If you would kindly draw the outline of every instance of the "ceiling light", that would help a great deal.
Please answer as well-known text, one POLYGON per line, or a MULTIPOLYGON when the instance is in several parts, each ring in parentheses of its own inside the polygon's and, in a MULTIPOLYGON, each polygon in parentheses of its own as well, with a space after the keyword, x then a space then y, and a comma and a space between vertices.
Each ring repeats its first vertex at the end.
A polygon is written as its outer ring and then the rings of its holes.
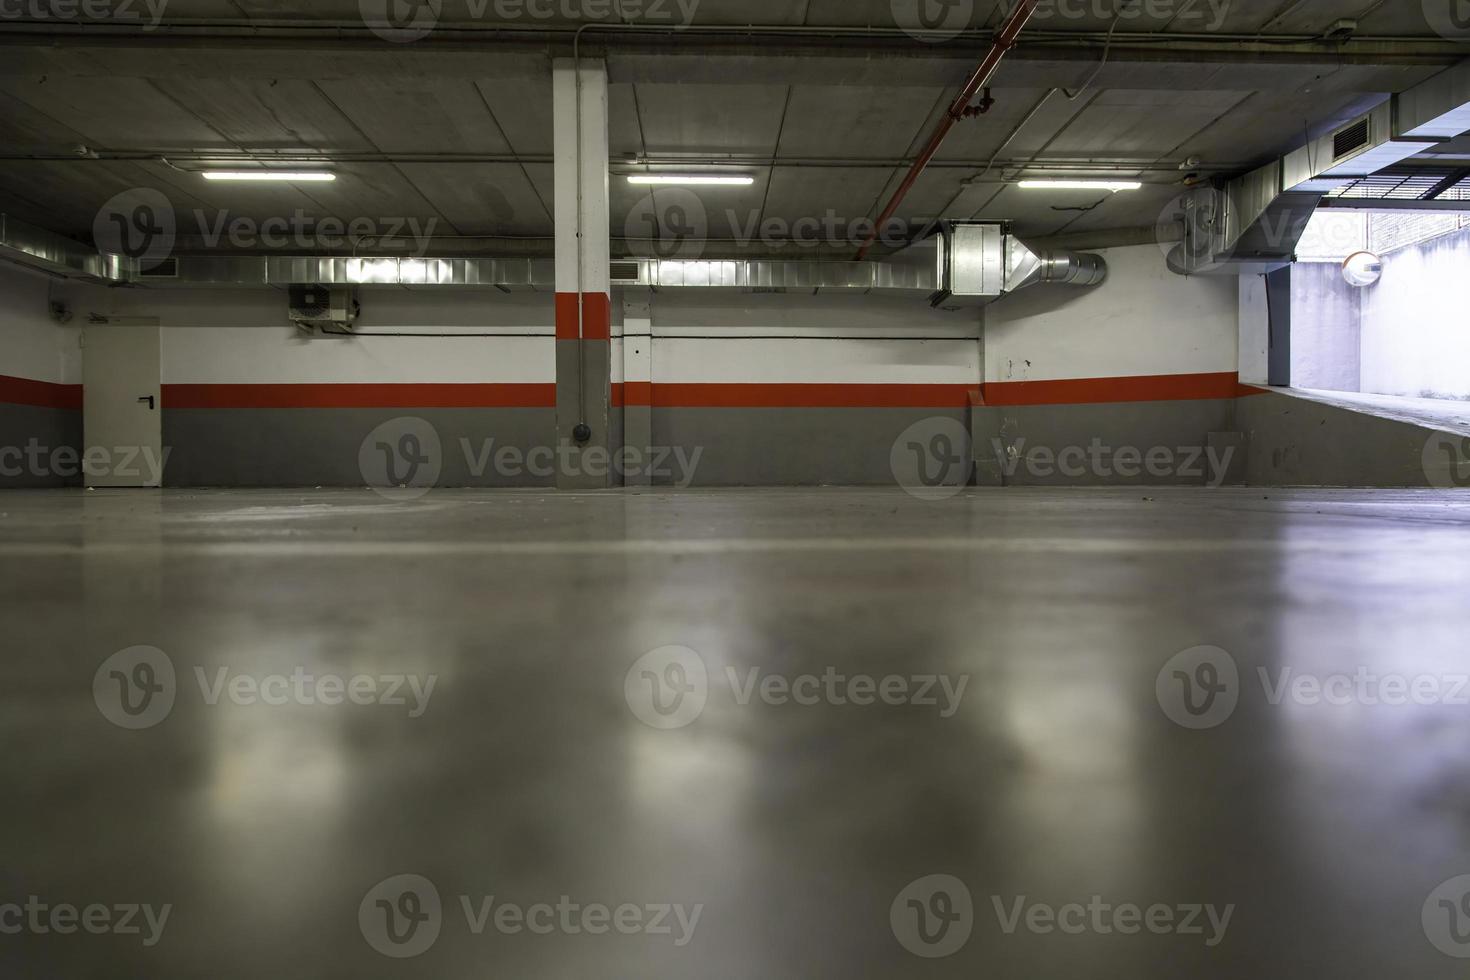
POLYGON ((628 176, 628 183, 635 185, 681 185, 692 186, 707 185, 711 186, 718 185, 751 186, 754 182, 754 176, 727 176, 688 174, 639 174, 628 176))
POLYGON ((280 182, 329 182, 337 180, 334 173, 321 171, 301 172, 268 170, 252 170, 248 171, 203 171, 204 179, 215 181, 257 181, 280 182))
POLYGON ((1026 189, 1085 190, 1104 190, 1114 192, 1140 190, 1144 184, 1137 181, 1097 180, 1034 179, 1020 181, 1019 186, 1026 189))

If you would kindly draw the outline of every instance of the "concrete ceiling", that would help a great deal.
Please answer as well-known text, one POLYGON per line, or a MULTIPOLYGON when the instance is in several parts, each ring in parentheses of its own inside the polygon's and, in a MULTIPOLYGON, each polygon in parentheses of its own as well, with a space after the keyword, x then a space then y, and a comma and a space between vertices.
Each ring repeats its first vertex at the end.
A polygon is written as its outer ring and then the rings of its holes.
MULTIPOLYGON (((80 25, 60 17, 0 21, 0 209, 74 237, 89 240, 97 213, 111 197, 134 188, 157 188, 174 204, 187 247, 204 247, 187 233, 226 215, 259 221, 289 215, 435 222, 434 252, 546 253, 552 231, 550 59, 570 52, 572 12, 600 13, 612 0, 444 0, 434 33, 415 43, 389 43, 365 28, 358 0, 170 0, 157 27, 114 22, 80 25), (271 159, 330 162, 341 177, 334 185, 209 185, 192 172, 204 166, 271 159), (550 18, 529 15, 525 2, 546 2, 550 18)), ((994 81, 995 108, 960 124, 905 204, 902 216, 916 224, 938 216, 1011 219, 1025 236, 1107 235, 1151 227, 1180 188, 1182 162, 1199 156, 1202 173, 1235 173, 1259 164, 1391 93, 1404 90, 1470 53, 1463 43, 1437 35, 1419 0, 1134 0, 1138 14, 1121 19, 1101 72, 1109 5, 1101 0, 1043 0, 1043 8, 994 81), (1022 191, 1013 182, 1021 175, 1117 175, 1144 180, 1145 191, 1118 195, 1022 191), (1325 43, 1320 35, 1343 17, 1359 20, 1353 41, 1325 43)), ((606 58, 612 83, 610 137, 616 172, 711 166, 752 174, 753 187, 697 191, 712 239, 732 239, 763 223, 775 233, 803 218, 835 218, 838 228, 876 214, 976 60, 1003 14, 1002 0, 957 0, 970 29, 942 42, 917 40, 900 30, 907 0, 698 0, 691 29, 678 33, 589 31, 582 42, 584 55, 606 58)), ((612 200, 615 239, 638 213, 644 193, 614 177, 612 200)), ((815 254, 846 254, 847 247, 831 243, 815 254)), ((678 17, 678 0, 663 0, 665 13, 678 17)))

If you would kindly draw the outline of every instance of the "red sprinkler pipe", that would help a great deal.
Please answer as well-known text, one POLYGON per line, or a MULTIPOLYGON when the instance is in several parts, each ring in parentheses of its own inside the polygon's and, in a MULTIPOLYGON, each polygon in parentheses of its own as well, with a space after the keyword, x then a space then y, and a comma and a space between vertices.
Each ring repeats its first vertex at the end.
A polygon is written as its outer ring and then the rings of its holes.
POLYGON ((955 101, 950 106, 923 150, 916 159, 907 175, 882 213, 856 257, 860 261, 866 258, 881 231, 892 218, 907 195, 937 153, 952 128, 962 117, 970 102, 979 91, 987 85, 1009 49, 1013 46, 1041 0, 1018 0, 1008 19, 995 36, 991 47, 955 101))

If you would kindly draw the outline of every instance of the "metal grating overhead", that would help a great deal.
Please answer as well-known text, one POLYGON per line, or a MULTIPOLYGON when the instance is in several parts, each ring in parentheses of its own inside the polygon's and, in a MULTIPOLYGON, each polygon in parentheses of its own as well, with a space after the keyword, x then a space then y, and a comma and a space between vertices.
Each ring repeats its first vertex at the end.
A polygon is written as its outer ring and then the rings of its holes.
POLYGON ((1437 200, 1454 201, 1465 201, 1470 200, 1470 177, 1466 177, 1444 191, 1436 198, 1437 200))
POLYGON ((1392 168, 1371 176, 1354 180, 1329 193, 1328 198, 1409 201, 1456 200, 1470 199, 1470 172, 1462 168, 1438 167, 1416 167, 1412 168, 1392 168))

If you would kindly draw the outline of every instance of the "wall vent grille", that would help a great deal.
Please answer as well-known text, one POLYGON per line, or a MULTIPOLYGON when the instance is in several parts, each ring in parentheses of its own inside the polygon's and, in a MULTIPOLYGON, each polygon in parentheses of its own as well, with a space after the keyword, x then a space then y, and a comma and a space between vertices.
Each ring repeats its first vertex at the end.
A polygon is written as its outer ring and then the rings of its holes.
POLYGON ((610 264, 610 281, 617 283, 637 283, 640 279, 640 264, 635 261, 615 261, 610 264))
POLYGON ((1366 147, 1370 142, 1370 118, 1365 118, 1345 128, 1334 135, 1334 161, 1340 160, 1366 147))

